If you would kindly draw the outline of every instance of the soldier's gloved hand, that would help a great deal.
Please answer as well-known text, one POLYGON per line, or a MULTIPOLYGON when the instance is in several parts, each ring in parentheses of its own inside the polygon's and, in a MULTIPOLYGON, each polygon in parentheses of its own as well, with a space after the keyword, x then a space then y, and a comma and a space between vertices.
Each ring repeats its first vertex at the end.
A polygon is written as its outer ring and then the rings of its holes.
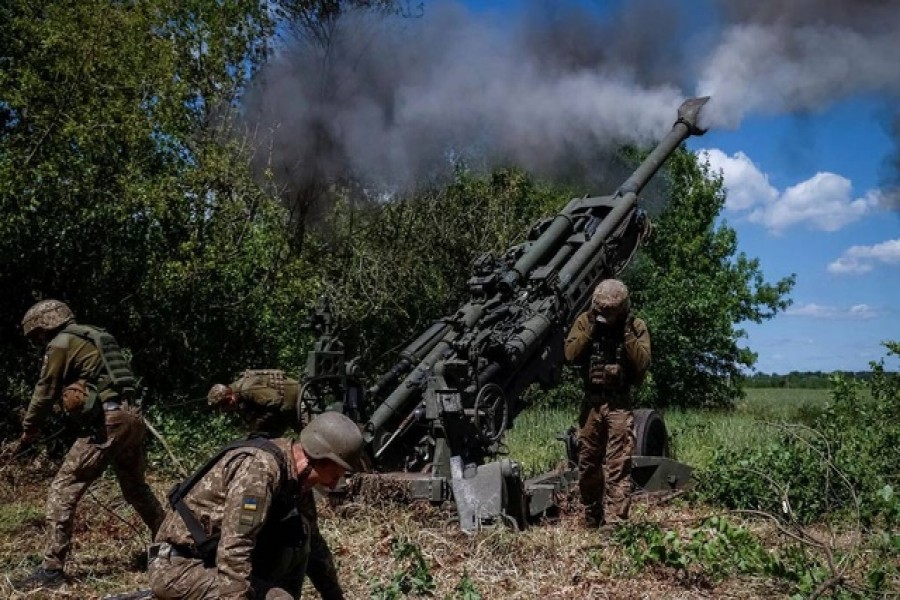
POLYGON ((7 445, 0 454, 0 459, 5 460, 15 460, 24 452, 31 448, 40 436, 40 430, 36 428, 29 428, 24 431, 18 440, 7 445))
POLYGON ((608 364, 604 366, 605 378, 606 384, 612 386, 619 386, 622 382, 622 367, 618 364, 608 364))

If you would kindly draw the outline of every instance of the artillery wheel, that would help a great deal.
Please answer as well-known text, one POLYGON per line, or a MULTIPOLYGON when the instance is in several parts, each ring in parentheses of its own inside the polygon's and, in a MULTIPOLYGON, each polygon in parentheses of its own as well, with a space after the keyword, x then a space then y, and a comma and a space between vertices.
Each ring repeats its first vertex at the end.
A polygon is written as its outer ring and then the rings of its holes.
POLYGON ((668 456, 668 433, 662 416, 656 411, 652 409, 637 409, 633 411, 634 417, 634 423, 635 445, 633 455, 638 456, 653 456, 664 457, 668 456))
POLYGON ((326 375, 306 380, 301 386, 298 395, 296 410, 298 421, 303 428, 310 422, 313 417, 325 411, 329 405, 326 398, 336 393, 332 385, 341 379, 334 376, 326 375))
POLYGON ((490 383, 481 388, 476 398, 474 406, 474 424, 490 442, 497 442, 505 431, 508 423, 508 404, 502 389, 498 384, 490 383))

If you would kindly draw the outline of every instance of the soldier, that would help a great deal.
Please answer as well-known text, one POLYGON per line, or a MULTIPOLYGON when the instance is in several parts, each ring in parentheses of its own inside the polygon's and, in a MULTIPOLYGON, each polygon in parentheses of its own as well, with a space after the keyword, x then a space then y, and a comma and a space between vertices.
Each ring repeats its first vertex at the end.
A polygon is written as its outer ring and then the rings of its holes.
POLYGON ((246 370, 239 379, 227 385, 217 383, 209 390, 207 399, 210 406, 218 407, 225 412, 237 412, 248 427, 251 436, 276 437, 282 436, 289 426, 297 432, 302 428, 298 419, 297 406, 299 391, 299 381, 286 377, 282 370, 267 369, 265 370, 246 370))
POLYGON ((34 573, 19 584, 22 588, 54 587, 64 583, 63 567, 70 548, 77 503, 92 482, 98 479, 108 465, 112 465, 124 497, 132 505, 154 535, 165 513, 145 480, 146 459, 143 448, 145 426, 134 397, 134 379, 131 369, 116 340, 102 328, 77 324, 69 307, 58 300, 43 300, 27 310, 22 322, 24 335, 32 341, 46 346, 39 378, 23 421, 23 432, 17 444, 17 451, 22 451, 39 439, 42 427, 54 403, 60 401, 64 410, 80 427, 80 434, 50 486, 47 503, 48 540, 42 564, 34 573))
POLYGON ((582 501, 585 507, 585 524, 589 527, 598 527, 605 523, 627 520, 630 504, 631 480, 631 458, 634 448, 633 415, 632 411, 633 389, 642 382, 650 363, 650 338, 645 322, 631 314, 627 288, 620 280, 608 279, 598 284, 593 293, 591 307, 577 318, 565 341, 565 359, 579 366, 585 383, 585 391, 579 416, 578 451, 580 476, 579 485, 582 501))
POLYGON ((264 598, 268 600, 298 597, 306 573, 325 600, 343 599, 332 556, 307 506, 314 502, 312 488, 316 486, 334 487, 346 471, 362 471, 363 438, 357 425, 341 413, 327 412, 314 418, 300 434, 299 442, 284 438, 268 439, 256 437, 227 445, 193 476, 169 493, 170 507, 150 552, 149 576, 153 593, 160 599, 233 599, 264 598))

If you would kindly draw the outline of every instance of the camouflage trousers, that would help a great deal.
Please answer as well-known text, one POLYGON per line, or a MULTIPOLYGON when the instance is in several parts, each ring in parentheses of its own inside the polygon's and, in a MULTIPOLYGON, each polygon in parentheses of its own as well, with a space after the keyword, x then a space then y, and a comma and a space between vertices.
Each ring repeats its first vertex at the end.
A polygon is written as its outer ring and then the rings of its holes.
MULTIPOLYGON (((221 596, 218 586, 218 570, 214 567, 206 567, 201 559, 178 557, 165 558, 161 556, 152 560, 148 568, 149 582, 155 598, 162 600, 208 600, 217 599, 221 596)), ((300 597, 302 574, 299 581, 294 581, 289 585, 282 582, 275 584, 251 577, 254 594, 253 597, 268 600, 292 600, 300 597)))
POLYGON ((607 522, 627 520, 630 507, 631 481, 631 458, 635 443, 631 403, 628 398, 599 402, 588 396, 582 403, 579 420, 578 445, 579 471, 579 487, 587 524, 597 526, 607 522))
POLYGON ((134 508, 154 535, 161 523, 164 515, 161 505, 145 480, 146 460, 143 448, 145 428, 139 409, 124 404, 119 409, 105 412, 105 427, 92 437, 78 438, 68 453, 63 464, 51 484, 48 496, 46 517, 48 528, 48 540, 42 565, 48 569, 62 569, 70 549, 77 504, 92 482, 100 477, 108 465, 112 465, 124 497, 134 508))

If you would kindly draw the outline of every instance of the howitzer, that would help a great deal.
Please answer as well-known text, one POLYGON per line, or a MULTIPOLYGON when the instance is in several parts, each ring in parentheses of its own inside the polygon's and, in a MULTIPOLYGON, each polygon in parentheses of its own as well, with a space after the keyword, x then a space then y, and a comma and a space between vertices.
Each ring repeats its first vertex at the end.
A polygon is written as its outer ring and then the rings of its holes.
MULTIPOLYGON (((699 113, 708 97, 684 101, 672 129, 613 195, 573 198, 557 216, 536 223, 524 242, 498 257, 484 255, 477 260, 468 283, 469 299, 457 312, 436 322, 400 353, 400 358, 366 393, 378 405, 363 428, 376 470, 385 474, 370 477, 400 481, 409 487, 409 496, 439 501, 453 496, 464 528, 471 529, 481 521, 502 515, 523 524, 528 515, 539 514, 551 501, 552 494, 573 474, 521 482, 517 463, 505 459, 485 464, 503 452, 502 436, 524 406, 519 396, 533 383, 551 387, 560 381, 563 364, 563 340, 568 327, 587 306, 596 283, 622 272, 649 231, 649 219, 638 206, 638 195, 664 162, 687 137, 704 133, 698 123, 699 113)), ((669 471, 666 481, 685 477, 685 472, 672 465, 664 465, 669 471)))

